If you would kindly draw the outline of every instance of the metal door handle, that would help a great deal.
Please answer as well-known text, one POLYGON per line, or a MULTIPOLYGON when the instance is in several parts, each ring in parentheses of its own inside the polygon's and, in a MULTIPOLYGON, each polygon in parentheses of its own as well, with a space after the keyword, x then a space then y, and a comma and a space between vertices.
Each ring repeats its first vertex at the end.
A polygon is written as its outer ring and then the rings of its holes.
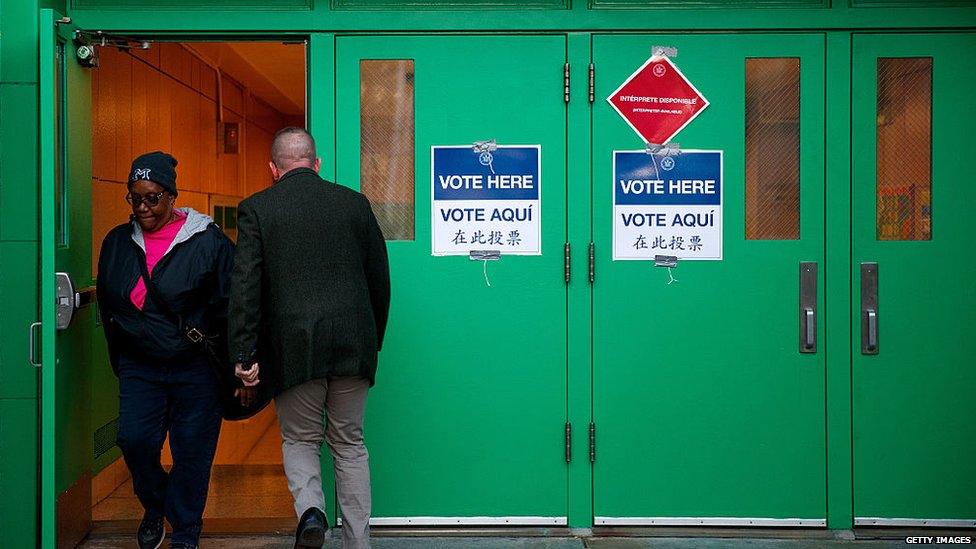
POLYGON ((867 355, 875 355, 879 353, 879 326, 878 313, 879 309, 878 294, 878 264, 874 262, 865 262, 860 265, 861 283, 861 353, 867 355))
POLYGON ((799 274, 800 281, 799 306, 799 353, 810 354, 817 352, 817 339, 816 335, 817 327, 816 317, 817 313, 817 278, 818 266, 816 262, 801 262, 799 274))
POLYGON ((804 311, 805 326, 805 330, 804 348, 808 350, 815 348, 815 330, 816 322, 814 309, 811 307, 806 307, 804 311))
POLYGON ((29 342, 28 357, 30 364, 36 368, 40 368, 42 365, 40 361, 36 359, 36 341, 35 337, 36 329, 42 326, 42 322, 33 322, 29 328, 29 342))
POLYGON ((868 327, 868 332, 867 351, 874 351, 878 349, 877 341, 878 337, 877 330, 877 314, 875 310, 870 309, 866 311, 868 327))

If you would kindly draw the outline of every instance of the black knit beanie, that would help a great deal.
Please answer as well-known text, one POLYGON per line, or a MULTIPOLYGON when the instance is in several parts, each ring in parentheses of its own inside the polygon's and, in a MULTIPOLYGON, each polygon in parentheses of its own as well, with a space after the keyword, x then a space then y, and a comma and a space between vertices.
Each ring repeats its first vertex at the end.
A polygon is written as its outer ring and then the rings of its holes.
POLYGON ((173 196, 177 196, 176 181, 176 172, 177 160, 169 154, 161 151, 155 151, 138 156, 132 163, 128 181, 129 185, 140 180, 147 180, 157 183, 173 196))

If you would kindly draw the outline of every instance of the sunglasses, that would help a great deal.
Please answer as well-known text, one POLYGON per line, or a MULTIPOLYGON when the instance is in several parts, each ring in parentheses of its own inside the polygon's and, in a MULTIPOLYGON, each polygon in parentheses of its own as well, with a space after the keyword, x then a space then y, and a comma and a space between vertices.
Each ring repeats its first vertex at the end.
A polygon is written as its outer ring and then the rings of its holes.
POLYGON ((125 196, 125 200, 130 203, 133 208, 137 208, 144 203, 151 208, 158 205, 163 195, 165 195, 167 191, 163 191, 156 193, 151 193, 141 196, 137 194, 129 193, 125 196))

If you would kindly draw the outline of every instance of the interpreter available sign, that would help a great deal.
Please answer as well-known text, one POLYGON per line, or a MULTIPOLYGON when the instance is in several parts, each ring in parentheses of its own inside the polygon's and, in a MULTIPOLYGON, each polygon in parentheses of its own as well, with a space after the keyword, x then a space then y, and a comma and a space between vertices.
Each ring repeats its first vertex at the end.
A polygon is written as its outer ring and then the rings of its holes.
POLYGON ((721 260, 723 244, 722 218, 723 194, 722 178, 723 168, 723 151, 695 150, 682 150, 677 156, 660 156, 641 151, 613 151, 613 260, 653 260, 655 255, 675 256, 682 260, 721 260))
POLYGON ((501 255, 541 255, 541 145, 499 145, 491 150, 480 150, 470 145, 455 146, 432 146, 432 256, 469 255, 472 250, 486 250, 499 251, 501 255))
POLYGON ((709 105, 708 101, 666 56, 652 56, 606 99, 645 142, 658 145, 666 144, 709 105))

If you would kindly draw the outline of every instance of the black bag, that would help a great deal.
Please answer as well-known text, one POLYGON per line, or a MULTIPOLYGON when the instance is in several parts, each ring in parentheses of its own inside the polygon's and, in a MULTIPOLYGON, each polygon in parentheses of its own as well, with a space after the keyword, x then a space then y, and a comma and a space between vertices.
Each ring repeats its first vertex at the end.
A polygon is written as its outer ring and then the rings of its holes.
POLYGON ((243 387, 241 380, 236 376, 227 360, 228 354, 226 334, 209 335, 195 327, 185 324, 181 316, 172 311, 157 290, 149 274, 145 261, 141 259, 139 262, 147 292, 160 311, 169 318, 188 339, 202 349, 218 380, 223 419, 231 420, 241 420, 249 418, 261 411, 270 401, 272 397, 269 393, 267 381, 252 388, 257 392, 256 398, 247 406, 242 405, 239 398, 233 394, 237 389, 243 387))

